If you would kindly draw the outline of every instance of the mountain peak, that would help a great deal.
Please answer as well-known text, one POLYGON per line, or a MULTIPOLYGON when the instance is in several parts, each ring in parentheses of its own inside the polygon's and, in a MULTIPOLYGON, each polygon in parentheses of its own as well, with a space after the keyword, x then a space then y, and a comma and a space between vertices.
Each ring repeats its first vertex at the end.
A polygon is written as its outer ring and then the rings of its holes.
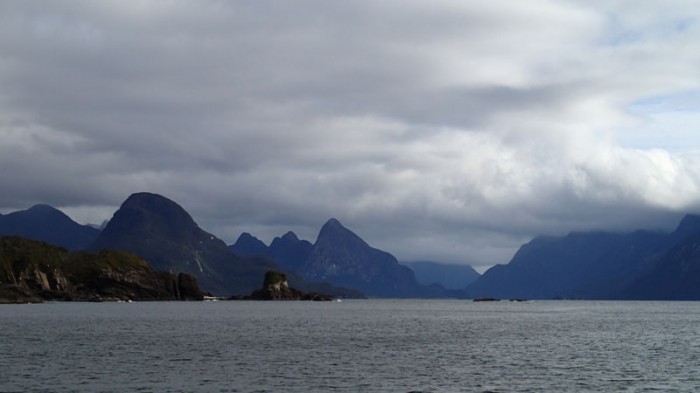
POLYGON ((330 218, 324 225, 325 226, 336 226, 343 227, 343 226, 338 219, 334 218, 330 218))
POLYGON ((36 204, 26 210, 31 211, 57 211, 59 210, 47 204, 36 204))
POLYGON ((319 236, 323 233, 326 232, 341 232, 352 233, 352 231, 351 231, 341 224, 339 220, 335 218, 331 218, 323 225, 320 231, 319 236))
POLYGON ((136 231, 141 231, 145 234, 155 234, 185 244, 198 237, 209 239, 210 235, 203 235, 201 230, 190 215, 177 203, 163 196, 151 193, 142 192, 130 195, 121 205, 105 228, 101 237, 109 238, 113 235, 136 231))
POLYGON ((323 226, 320 231, 316 241, 316 245, 323 246, 323 244, 334 244, 336 245, 341 244, 352 247, 369 247, 366 242, 353 232, 345 227, 335 218, 330 218, 323 226))
POLYGON ((298 242, 299 240, 298 236, 293 232, 291 231, 289 231, 281 237, 281 241, 282 240, 289 242, 298 242))
POLYGON ((41 216, 59 218, 73 221, 66 214, 50 205, 46 204, 36 204, 31 207, 25 211, 28 215, 35 216, 41 216))
MULTIPOLYGON (((130 195, 123 203, 113 219, 120 215, 122 218, 131 217, 126 220, 121 220, 124 225, 135 219, 139 222, 143 223, 148 222, 158 226, 160 230, 171 235, 177 232, 182 234, 199 231, 199 227, 191 216, 185 209, 175 202, 161 195, 147 192, 141 192, 130 195)), ((104 230, 109 230, 112 223, 110 222, 104 230)))
POLYGON ((169 210, 177 210, 185 212, 183 208, 175 202, 161 195, 147 192, 133 193, 125 200, 121 206, 123 208, 130 208, 137 207, 160 212, 166 209, 169 210))
POLYGON ((188 272, 195 275, 204 289, 216 293, 240 294, 248 293, 257 287, 260 279, 265 271, 276 266, 266 261, 255 261, 240 257, 231 251, 223 241, 200 228, 185 209, 173 201, 160 195, 149 193, 137 193, 128 197, 90 248, 97 251, 106 248, 128 251, 140 256, 148 261, 156 270, 188 272))
POLYGON ((427 290, 416 282, 413 272, 408 268, 399 264, 395 257, 386 252, 372 247, 356 234, 342 225, 337 219, 331 218, 321 229, 311 252, 305 263, 301 265, 298 271, 306 279, 326 281, 334 285, 344 286, 360 290, 372 296, 380 296, 401 297, 414 296, 427 290))
POLYGON ((263 242, 256 237, 247 232, 245 232, 240 235, 235 243, 228 248, 239 254, 248 256, 257 255, 264 255, 267 251, 267 247, 264 242, 263 242))
POLYGON ((80 225, 60 210, 45 204, 37 204, 26 210, 18 211, 4 215, 0 221, 0 235, 14 235, 42 241, 74 250, 81 250, 97 237, 99 231, 84 225, 80 225))

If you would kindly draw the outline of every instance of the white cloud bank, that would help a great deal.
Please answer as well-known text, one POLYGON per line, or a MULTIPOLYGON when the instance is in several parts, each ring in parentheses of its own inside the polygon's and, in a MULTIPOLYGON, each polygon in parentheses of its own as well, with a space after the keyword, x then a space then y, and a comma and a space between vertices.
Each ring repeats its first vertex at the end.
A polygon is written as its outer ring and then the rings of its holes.
POLYGON ((511 1, 282 2, 176 1, 7 1, 0 3, 0 210, 4 213, 41 202, 60 207, 80 220, 98 222, 109 216, 132 191, 159 192, 181 203, 203 227, 232 243, 241 231, 249 231, 268 241, 290 229, 311 241, 325 220, 335 216, 371 243, 404 259, 426 259, 487 265, 506 262, 521 243, 538 234, 560 234, 575 230, 624 230, 639 227, 669 229, 682 213, 700 210, 700 104, 699 8, 692 2, 511 1))

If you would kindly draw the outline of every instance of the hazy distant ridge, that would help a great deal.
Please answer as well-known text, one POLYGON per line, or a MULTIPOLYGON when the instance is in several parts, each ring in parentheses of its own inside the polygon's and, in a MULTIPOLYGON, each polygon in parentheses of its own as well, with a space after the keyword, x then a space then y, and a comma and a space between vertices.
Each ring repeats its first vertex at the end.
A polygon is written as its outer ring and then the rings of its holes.
POLYGON ((390 253, 374 248, 335 219, 330 219, 321 229, 315 244, 299 239, 292 231, 275 238, 269 247, 249 233, 242 234, 234 245, 227 247, 224 242, 199 227, 188 213, 175 202, 157 194, 137 193, 127 199, 102 231, 76 223, 57 209, 46 205, 38 205, 26 210, 0 216, 0 235, 18 235, 72 249, 100 250, 110 248, 132 252, 144 258, 158 270, 194 273, 204 289, 223 295, 246 294, 259 287, 266 270, 278 269, 288 273, 290 284, 306 291, 327 291, 342 296, 360 296, 359 292, 338 287, 354 288, 376 297, 459 297, 611 299, 700 299, 700 216, 686 215, 674 232, 668 233, 639 230, 627 233, 581 232, 559 237, 537 237, 520 248, 508 264, 494 266, 481 276, 467 268, 428 263, 411 264, 419 274, 400 264, 390 253), (441 279, 427 277, 439 271, 444 275, 441 279), (461 277, 450 269, 458 269, 468 276, 461 277), (445 274, 458 281, 448 283, 445 274), (424 285, 430 281, 440 285, 424 285))
MULTIPOLYGON (((700 254, 686 251, 695 243, 700 232, 700 217, 688 214, 673 233, 638 231, 623 234, 598 232, 572 233, 563 237, 539 237, 522 246, 508 264, 494 266, 468 287, 467 294, 473 297, 523 298, 537 298, 541 299, 556 298, 590 299, 669 298, 669 290, 664 288, 672 287, 677 283, 700 279, 700 254), (680 247, 678 252, 670 252, 680 247)), ((674 291, 674 297, 680 299, 696 299, 695 290, 674 291)))

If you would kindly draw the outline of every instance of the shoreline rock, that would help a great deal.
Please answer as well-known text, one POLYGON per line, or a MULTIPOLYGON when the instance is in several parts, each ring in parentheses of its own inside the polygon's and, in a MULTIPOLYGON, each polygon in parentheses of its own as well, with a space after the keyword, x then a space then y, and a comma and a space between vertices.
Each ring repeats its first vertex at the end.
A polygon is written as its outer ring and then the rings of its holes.
POLYGON ((38 241, 17 237, 1 237, 0 242, 0 304, 23 303, 36 303, 46 301, 144 301, 181 300, 203 300, 204 296, 195 277, 189 273, 176 274, 156 271, 144 260, 130 253, 110 250, 103 250, 98 253, 74 252, 38 241))
POLYGON ((248 296, 231 297, 230 300, 293 300, 316 301, 330 301, 334 299, 332 296, 313 292, 307 293, 298 290, 289 286, 286 275, 283 273, 275 271, 266 272, 262 288, 255 290, 248 296))

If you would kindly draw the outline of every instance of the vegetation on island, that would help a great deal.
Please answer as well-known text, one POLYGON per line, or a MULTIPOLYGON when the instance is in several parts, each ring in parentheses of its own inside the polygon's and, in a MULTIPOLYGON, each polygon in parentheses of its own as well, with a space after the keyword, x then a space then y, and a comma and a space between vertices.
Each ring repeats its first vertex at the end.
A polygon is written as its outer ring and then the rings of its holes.
POLYGON ((0 237, 0 302, 8 303, 27 302, 35 302, 47 300, 70 300, 91 301, 114 300, 202 300, 203 295, 196 280, 192 275, 184 273, 177 274, 156 271, 142 258, 126 252, 111 250, 103 250, 97 253, 83 252, 74 252, 42 242, 14 236, 0 237))

